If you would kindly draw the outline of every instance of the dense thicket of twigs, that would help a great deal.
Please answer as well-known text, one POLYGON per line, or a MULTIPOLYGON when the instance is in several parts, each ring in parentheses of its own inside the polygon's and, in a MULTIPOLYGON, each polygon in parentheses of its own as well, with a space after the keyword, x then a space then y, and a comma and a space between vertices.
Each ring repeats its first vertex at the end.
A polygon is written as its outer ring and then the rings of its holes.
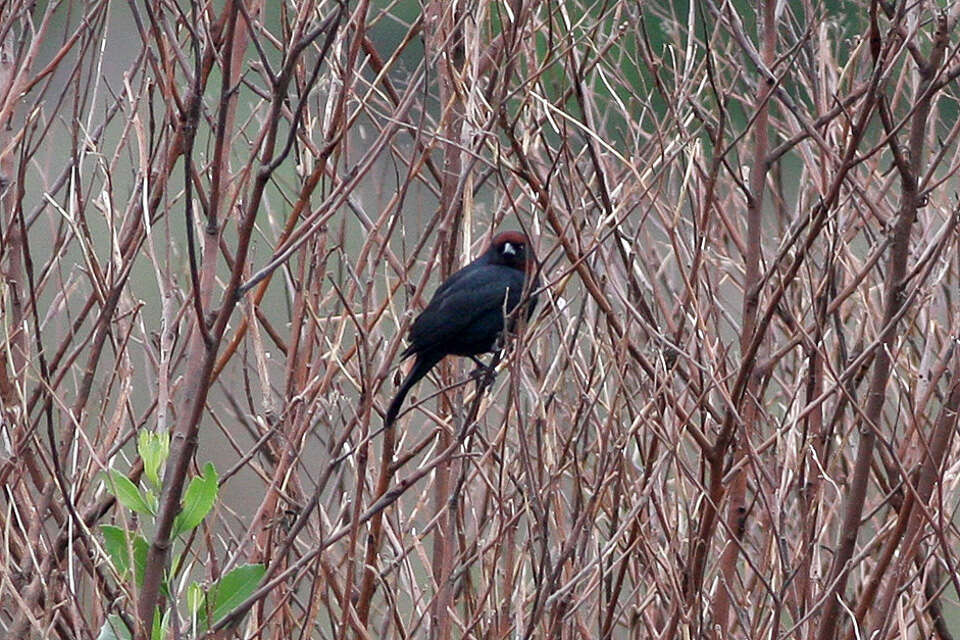
POLYGON ((167 616, 166 637, 192 637, 185 586, 212 583, 236 565, 261 563, 267 570, 261 586, 212 626, 216 637, 279 638, 950 638, 960 633, 957 418, 960 401, 958 217, 960 6, 929 2, 534 2, 198 1, 13 0, 0 4, 0 221, 2 273, 0 629, 13 638, 96 638, 111 613, 146 639, 155 610, 167 616), (533 237, 543 277, 539 314, 507 347, 493 387, 478 395, 469 363, 453 359, 417 388, 395 430, 381 431, 405 331, 440 279, 479 253, 494 230, 520 228, 533 237), (148 519, 118 504, 101 480, 109 467, 145 483, 135 444, 141 430, 169 431, 172 442, 155 513, 148 519), (222 491, 213 511, 192 535, 171 535, 185 485, 209 459, 217 464, 222 491), (104 552, 103 524, 142 534, 150 544, 136 580, 104 552))

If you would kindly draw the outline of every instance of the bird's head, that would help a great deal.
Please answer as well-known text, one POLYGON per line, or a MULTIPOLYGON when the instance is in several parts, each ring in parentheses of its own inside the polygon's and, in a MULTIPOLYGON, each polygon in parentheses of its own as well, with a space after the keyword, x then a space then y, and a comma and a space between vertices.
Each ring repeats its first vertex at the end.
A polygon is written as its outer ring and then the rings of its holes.
POLYGON ((531 274, 535 268, 535 261, 533 251, 526 236, 518 231, 506 231, 495 236, 485 256, 490 264, 498 264, 514 268, 531 274))

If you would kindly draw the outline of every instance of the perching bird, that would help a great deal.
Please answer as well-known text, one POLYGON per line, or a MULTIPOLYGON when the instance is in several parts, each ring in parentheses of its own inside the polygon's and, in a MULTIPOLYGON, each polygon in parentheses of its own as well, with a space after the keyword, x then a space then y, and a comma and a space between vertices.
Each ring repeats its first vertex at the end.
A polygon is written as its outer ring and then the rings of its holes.
MULTIPOLYGON (((535 272, 535 260, 526 236, 516 231, 506 231, 494 237, 490 246, 480 257, 448 278, 437 290, 427 307, 414 321, 409 334, 410 344, 401 354, 401 359, 416 355, 413 367, 402 383, 386 413, 385 426, 391 427, 409 390, 421 379, 447 354, 470 357, 493 351, 504 328, 504 313, 509 314, 520 304, 527 276, 533 277, 531 290, 539 285, 535 272)), ((532 295, 526 303, 527 319, 532 314, 537 298, 532 295)))

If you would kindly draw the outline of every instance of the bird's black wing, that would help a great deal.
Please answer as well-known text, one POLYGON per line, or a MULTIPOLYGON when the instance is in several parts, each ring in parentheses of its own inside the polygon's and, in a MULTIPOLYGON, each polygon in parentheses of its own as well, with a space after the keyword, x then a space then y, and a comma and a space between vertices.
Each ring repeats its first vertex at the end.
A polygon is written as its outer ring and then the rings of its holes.
POLYGON ((498 265, 470 265, 457 273, 441 286, 425 310, 414 322, 410 334, 411 345, 407 353, 441 352, 446 354, 475 355, 491 350, 503 326, 503 310, 510 312, 520 301, 524 284, 524 273, 512 268, 498 265))
POLYGON ((481 262, 474 262, 460 269, 447 278, 434 293, 432 302, 439 297, 443 296, 445 292, 452 288, 461 280, 465 278, 469 279, 477 276, 477 271, 489 267, 489 265, 481 262))

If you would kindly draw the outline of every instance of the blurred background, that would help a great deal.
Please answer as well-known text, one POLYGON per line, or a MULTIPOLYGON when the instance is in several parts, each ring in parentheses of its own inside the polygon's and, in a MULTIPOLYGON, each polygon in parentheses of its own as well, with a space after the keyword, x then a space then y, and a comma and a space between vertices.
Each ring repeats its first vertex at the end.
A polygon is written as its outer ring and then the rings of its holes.
POLYGON ((945 2, 638 2, 141 0, 0 3, 0 482, 0 629, 13 638, 454 638, 953 638, 959 631, 957 420, 960 399, 958 275, 958 7, 945 2), (413 391, 395 428, 383 430, 384 412, 407 366, 398 360, 409 325, 445 277, 480 254, 497 231, 519 229, 531 238, 541 276, 538 312, 521 332, 506 339, 494 384, 485 389, 470 377, 474 362, 450 357, 413 391))

